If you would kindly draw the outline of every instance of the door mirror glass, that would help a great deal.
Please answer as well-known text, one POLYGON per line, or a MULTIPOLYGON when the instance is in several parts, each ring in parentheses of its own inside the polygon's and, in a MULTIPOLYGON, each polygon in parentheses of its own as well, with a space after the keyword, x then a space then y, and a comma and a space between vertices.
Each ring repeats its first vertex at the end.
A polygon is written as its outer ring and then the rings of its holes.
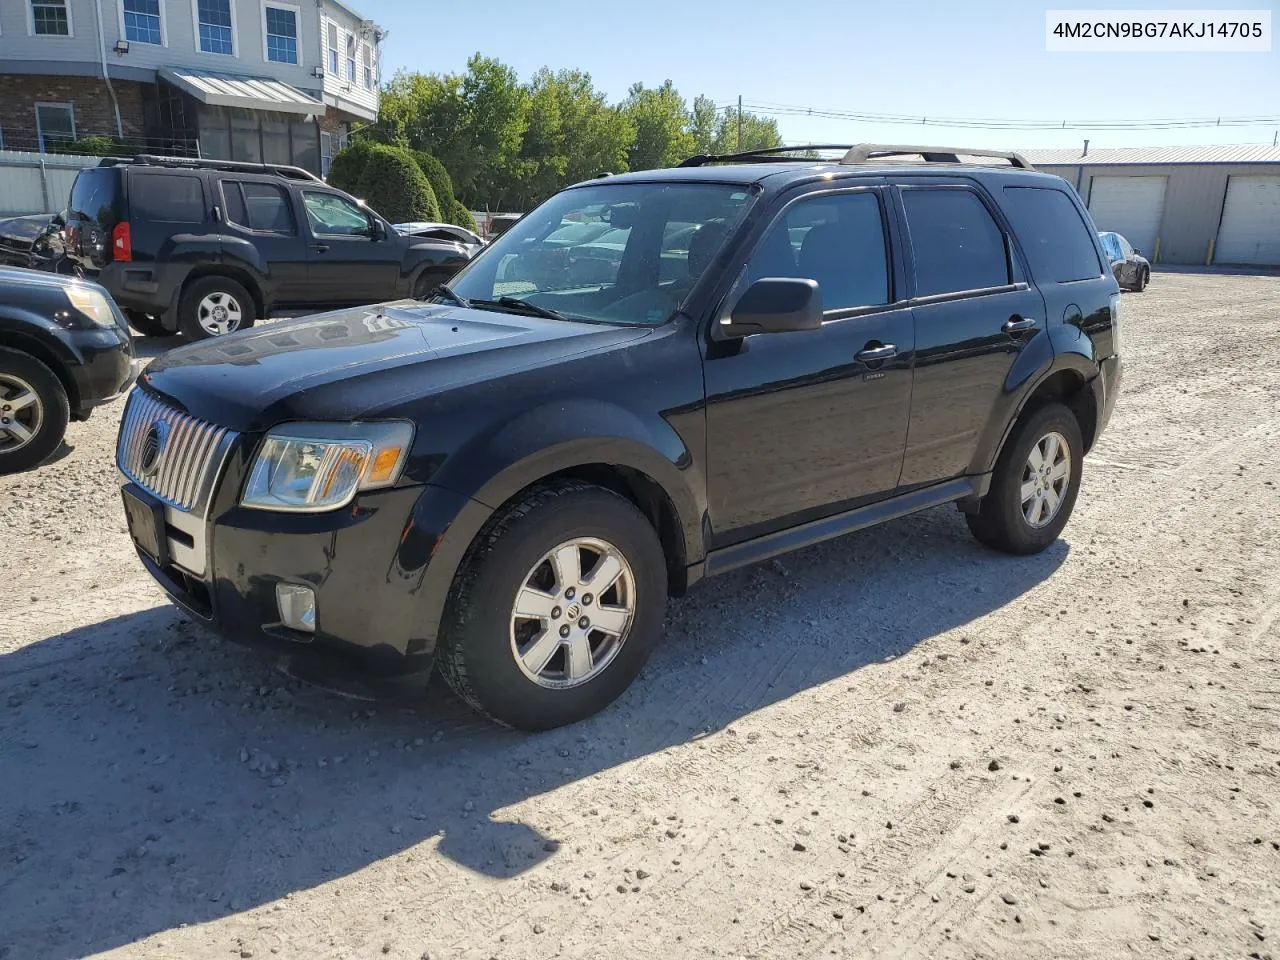
POLYGON ((373 240, 377 241, 381 241, 386 239, 388 235, 386 227, 382 220, 375 216, 370 216, 370 233, 373 240))
POLYGON ((777 333, 817 329, 822 325, 823 315, 822 295, 818 283, 813 279, 765 277, 755 281, 736 303, 729 316, 721 320, 718 335, 728 338, 737 338, 759 333, 777 333))

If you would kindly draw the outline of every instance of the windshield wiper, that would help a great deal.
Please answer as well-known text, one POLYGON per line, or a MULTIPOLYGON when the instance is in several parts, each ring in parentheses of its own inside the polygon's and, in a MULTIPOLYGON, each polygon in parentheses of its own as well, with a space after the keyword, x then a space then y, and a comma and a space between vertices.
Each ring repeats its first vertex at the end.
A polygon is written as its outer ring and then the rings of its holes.
POLYGON ((462 307, 469 307, 470 303, 464 298, 457 294, 447 285, 439 285, 432 290, 429 296, 442 298, 462 307))
POLYGON ((578 318, 573 318, 557 311, 516 297, 508 296, 502 296, 492 300, 480 299, 471 299, 470 306, 478 306, 503 307, 513 310, 521 311, 544 318, 563 321, 576 322, 578 318))

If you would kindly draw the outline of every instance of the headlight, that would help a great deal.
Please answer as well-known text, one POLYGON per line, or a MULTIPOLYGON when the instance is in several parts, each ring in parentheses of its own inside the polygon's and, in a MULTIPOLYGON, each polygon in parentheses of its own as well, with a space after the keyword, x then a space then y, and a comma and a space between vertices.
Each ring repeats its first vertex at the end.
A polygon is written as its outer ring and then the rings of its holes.
POLYGON ((1122 329, 1121 320, 1121 313, 1122 295, 1118 292, 1110 295, 1110 306, 1112 322, 1112 349, 1114 355, 1121 356, 1122 329))
POLYGON ((115 315, 108 300, 101 291, 84 285, 74 284, 64 288, 68 299, 73 307, 90 318, 97 326, 111 328, 117 325, 115 315))
POLYGON ((241 501, 243 506, 259 509, 298 512, 318 512, 340 508, 350 502, 359 491, 389 486, 398 480, 413 439, 414 427, 407 422, 373 422, 365 423, 287 423, 270 431, 258 450, 241 501))

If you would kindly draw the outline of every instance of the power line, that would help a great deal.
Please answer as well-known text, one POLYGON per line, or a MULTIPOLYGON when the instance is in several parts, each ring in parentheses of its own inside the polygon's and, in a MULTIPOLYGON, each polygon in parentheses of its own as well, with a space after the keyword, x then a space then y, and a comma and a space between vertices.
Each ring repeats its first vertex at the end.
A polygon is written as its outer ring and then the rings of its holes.
POLYGON ((1276 125, 1280 120, 1277 116, 1125 119, 1099 120, 1041 120, 958 117, 940 117, 828 109, 758 100, 743 100, 743 108, 772 116, 805 116, 861 122, 990 130, 1163 130, 1276 125))

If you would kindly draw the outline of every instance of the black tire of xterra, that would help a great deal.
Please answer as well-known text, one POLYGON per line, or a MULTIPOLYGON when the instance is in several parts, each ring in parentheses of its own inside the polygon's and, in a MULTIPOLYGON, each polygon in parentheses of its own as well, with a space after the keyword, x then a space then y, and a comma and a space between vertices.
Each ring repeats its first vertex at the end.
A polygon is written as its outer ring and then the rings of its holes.
POLYGON ((62 444, 70 415, 68 396, 60 380, 45 364, 27 354, 12 349, 0 348, 0 373, 9 373, 30 385, 39 398, 43 412, 42 421, 34 437, 21 447, 10 453, 0 452, 0 474, 15 473, 36 467, 50 456, 62 444))
POLYGON ((178 329, 181 334, 192 342, 209 339, 215 336, 201 326, 198 314, 199 305, 204 298, 215 293, 223 293, 235 299, 241 308, 243 318, 236 332, 250 328, 254 325, 256 308, 255 302, 243 285, 228 277, 213 275, 199 278, 189 283, 184 289, 179 301, 178 329))
POLYGON ((1016 425, 997 462, 988 494, 982 500, 977 513, 965 515, 970 530, 981 543, 996 550, 1017 555, 1037 554, 1057 540, 1070 517, 1079 491, 1083 458, 1083 444, 1079 424, 1071 410, 1059 403, 1050 403, 1034 410, 1016 425), (1023 514, 1020 494, 1024 469, 1032 447, 1050 432, 1057 432, 1066 440, 1071 458, 1069 482, 1058 513, 1050 523, 1040 528, 1032 527, 1023 514))
POLYGON ((138 310, 129 309, 124 312, 130 326, 141 335, 149 337, 163 337, 172 336, 173 332, 165 328, 159 316, 148 314, 138 310))
POLYGON ((481 531, 465 557, 446 604, 437 655, 441 673, 454 691, 471 707, 499 724, 528 731, 541 731, 580 721, 602 710, 622 694, 642 669, 661 631, 666 608, 667 572, 662 546, 650 522, 630 501, 607 489, 573 480, 537 487, 505 509, 481 531), (510 641, 511 607, 518 589, 539 559, 561 542, 580 536, 601 538, 618 548, 628 561, 635 579, 636 609, 631 629, 620 651, 602 673, 577 687, 550 689, 530 681, 517 665, 510 641))

